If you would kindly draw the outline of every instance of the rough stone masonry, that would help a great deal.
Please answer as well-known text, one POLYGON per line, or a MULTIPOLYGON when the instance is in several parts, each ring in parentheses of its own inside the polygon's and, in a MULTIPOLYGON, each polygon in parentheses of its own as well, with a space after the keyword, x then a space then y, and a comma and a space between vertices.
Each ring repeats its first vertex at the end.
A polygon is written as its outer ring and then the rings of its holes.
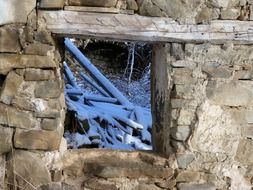
POLYGON ((152 153, 102 150, 67 150, 65 141, 63 137, 65 109, 63 79, 61 69, 62 49, 61 40, 55 37, 46 28, 43 19, 38 19, 38 12, 43 9, 49 10, 88 10, 113 11, 117 13, 138 14, 146 16, 169 17, 180 23, 187 24, 205 24, 213 20, 235 20, 239 21, 252 20, 253 0, 173 0, 169 2, 165 0, 98 0, 94 1, 84 0, 7 0, 0 0, 0 155, 0 189, 20 189, 31 190, 38 189, 42 190, 53 189, 94 189, 157 190, 161 189, 198 190, 223 190, 227 189, 238 190, 250 190, 253 186, 253 49, 253 45, 235 44, 228 42, 223 44, 207 43, 196 44, 192 43, 166 43, 164 58, 168 72, 165 81, 170 81, 168 97, 168 109, 165 132, 170 131, 170 141, 160 149, 172 150, 169 157, 164 158, 152 153))

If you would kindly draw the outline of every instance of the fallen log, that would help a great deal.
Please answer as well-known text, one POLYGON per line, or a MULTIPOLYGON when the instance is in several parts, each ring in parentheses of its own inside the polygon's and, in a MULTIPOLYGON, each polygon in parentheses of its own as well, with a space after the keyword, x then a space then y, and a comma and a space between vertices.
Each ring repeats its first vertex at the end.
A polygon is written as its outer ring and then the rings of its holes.
POLYGON ((97 68, 90 63, 90 62, 70 40, 71 39, 65 38, 65 45, 67 49, 77 60, 80 64, 90 75, 107 93, 118 100, 120 104, 127 106, 131 106, 132 105, 124 96, 120 91, 118 91, 116 87, 102 74, 100 72, 97 68))
POLYGON ((93 79, 91 79, 86 75, 83 73, 81 72, 79 73, 82 78, 93 87, 103 95, 107 97, 111 97, 107 94, 109 93, 107 93, 99 86, 94 82, 91 80, 93 79))

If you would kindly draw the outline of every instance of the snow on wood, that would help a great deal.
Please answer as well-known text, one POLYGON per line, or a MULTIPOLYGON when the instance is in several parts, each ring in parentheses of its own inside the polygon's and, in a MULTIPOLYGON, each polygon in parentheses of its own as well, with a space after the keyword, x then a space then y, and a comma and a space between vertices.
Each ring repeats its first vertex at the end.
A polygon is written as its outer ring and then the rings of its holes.
POLYGON ((127 106, 132 104, 123 96, 121 92, 117 90, 117 89, 99 70, 92 64, 90 62, 75 45, 67 38, 65 38, 65 45, 68 50, 75 58, 80 64, 81 66, 85 68, 85 69, 98 84, 109 94, 113 97, 117 99, 122 105, 126 105, 127 106))
POLYGON ((109 97, 109 96, 101 87, 91 80, 88 76, 81 72, 80 75, 84 80, 92 86, 103 95, 107 97, 109 97))
POLYGON ((71 134, 70 132, 64 133, 70 145, 74 148, 96 145, 99 147, 123 149, 131 150, 136 149, 148 150, 152 149, 151 144, 151 138, 150 129, 152 124, 151 113, 149 109, 133 105, 114 87, 108 79, 99 72, 95 66, 91 64, 87 58, 72 44, 70 40, 66 39, 65 43, 69 50, 84 68, 85 70, 89 71, 92 78, 87 77, 82 71, 81 75, 84 80, 96 89, 101 92, 101 86, 104 93, 100 93, 104 96, 89 94, 83 89, 77 85, 76 80, 69 66, 65 62, 64 64, 66 85, 65 96, 67 106, 69 111, 75 112, 75 118, 81 126, 83 134, 71 134), (83 126, 86 120, 89 126, 88 128, 83 126))

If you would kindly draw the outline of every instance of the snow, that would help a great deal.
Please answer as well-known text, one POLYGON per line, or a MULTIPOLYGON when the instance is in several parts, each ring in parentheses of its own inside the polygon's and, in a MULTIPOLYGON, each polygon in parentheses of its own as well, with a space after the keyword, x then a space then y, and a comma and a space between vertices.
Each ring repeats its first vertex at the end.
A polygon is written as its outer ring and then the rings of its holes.
POLYGON ((83 134, 75 133, 65 132, 65 137, 70 148, 78 148, 84 145, 96 145, 101 148, 105 148, 131 150, 139 149, 140 150, 151 150, 151 132, 152 120, 150 108, 150 72, 145 72, 142 78, 138 81, 133 81, 129 84, 129 80, 125 80, 121 77, 115 78, 110 77, 106 78, 99 71, 84 55, 80 53, 78 49, 73 47, 73 43, 69 40, 65 40, 67 48, 73 55, 78 54, 76 58, 86 70, 91 70, 93 78, 90 78, 82 72, 81 76, 82 80, 77 81, 76 77, 66 63, 64 63, 66 86, 65 94, 68 110, 73 111, 80 125, 84 121, 88 121, 89 127, 88 129, 83 129, 83 134), (96 88, 91 90, 83 87, 88 84, 87 83, 96 88), (112 81, 111 83, 108 79, 112 81))

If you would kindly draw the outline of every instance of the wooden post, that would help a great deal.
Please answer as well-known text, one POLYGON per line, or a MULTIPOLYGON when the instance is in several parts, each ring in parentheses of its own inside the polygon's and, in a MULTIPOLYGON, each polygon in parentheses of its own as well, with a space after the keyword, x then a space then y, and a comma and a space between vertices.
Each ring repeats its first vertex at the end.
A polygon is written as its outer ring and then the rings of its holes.
POLYGON ((170 118, 171 113, 170 106, 170 94, 172 83, 171 85, 170 66, 169 61, 167 57, 167 53, 170 48, 169 44, 163 43, 158 43, 153 45, 153 58, 151 74, 151 97, 152 115, 153 119, 152 136, 152 142, 154 151, 163 155, 167 156, 171 153, 170 138, 170 118))

